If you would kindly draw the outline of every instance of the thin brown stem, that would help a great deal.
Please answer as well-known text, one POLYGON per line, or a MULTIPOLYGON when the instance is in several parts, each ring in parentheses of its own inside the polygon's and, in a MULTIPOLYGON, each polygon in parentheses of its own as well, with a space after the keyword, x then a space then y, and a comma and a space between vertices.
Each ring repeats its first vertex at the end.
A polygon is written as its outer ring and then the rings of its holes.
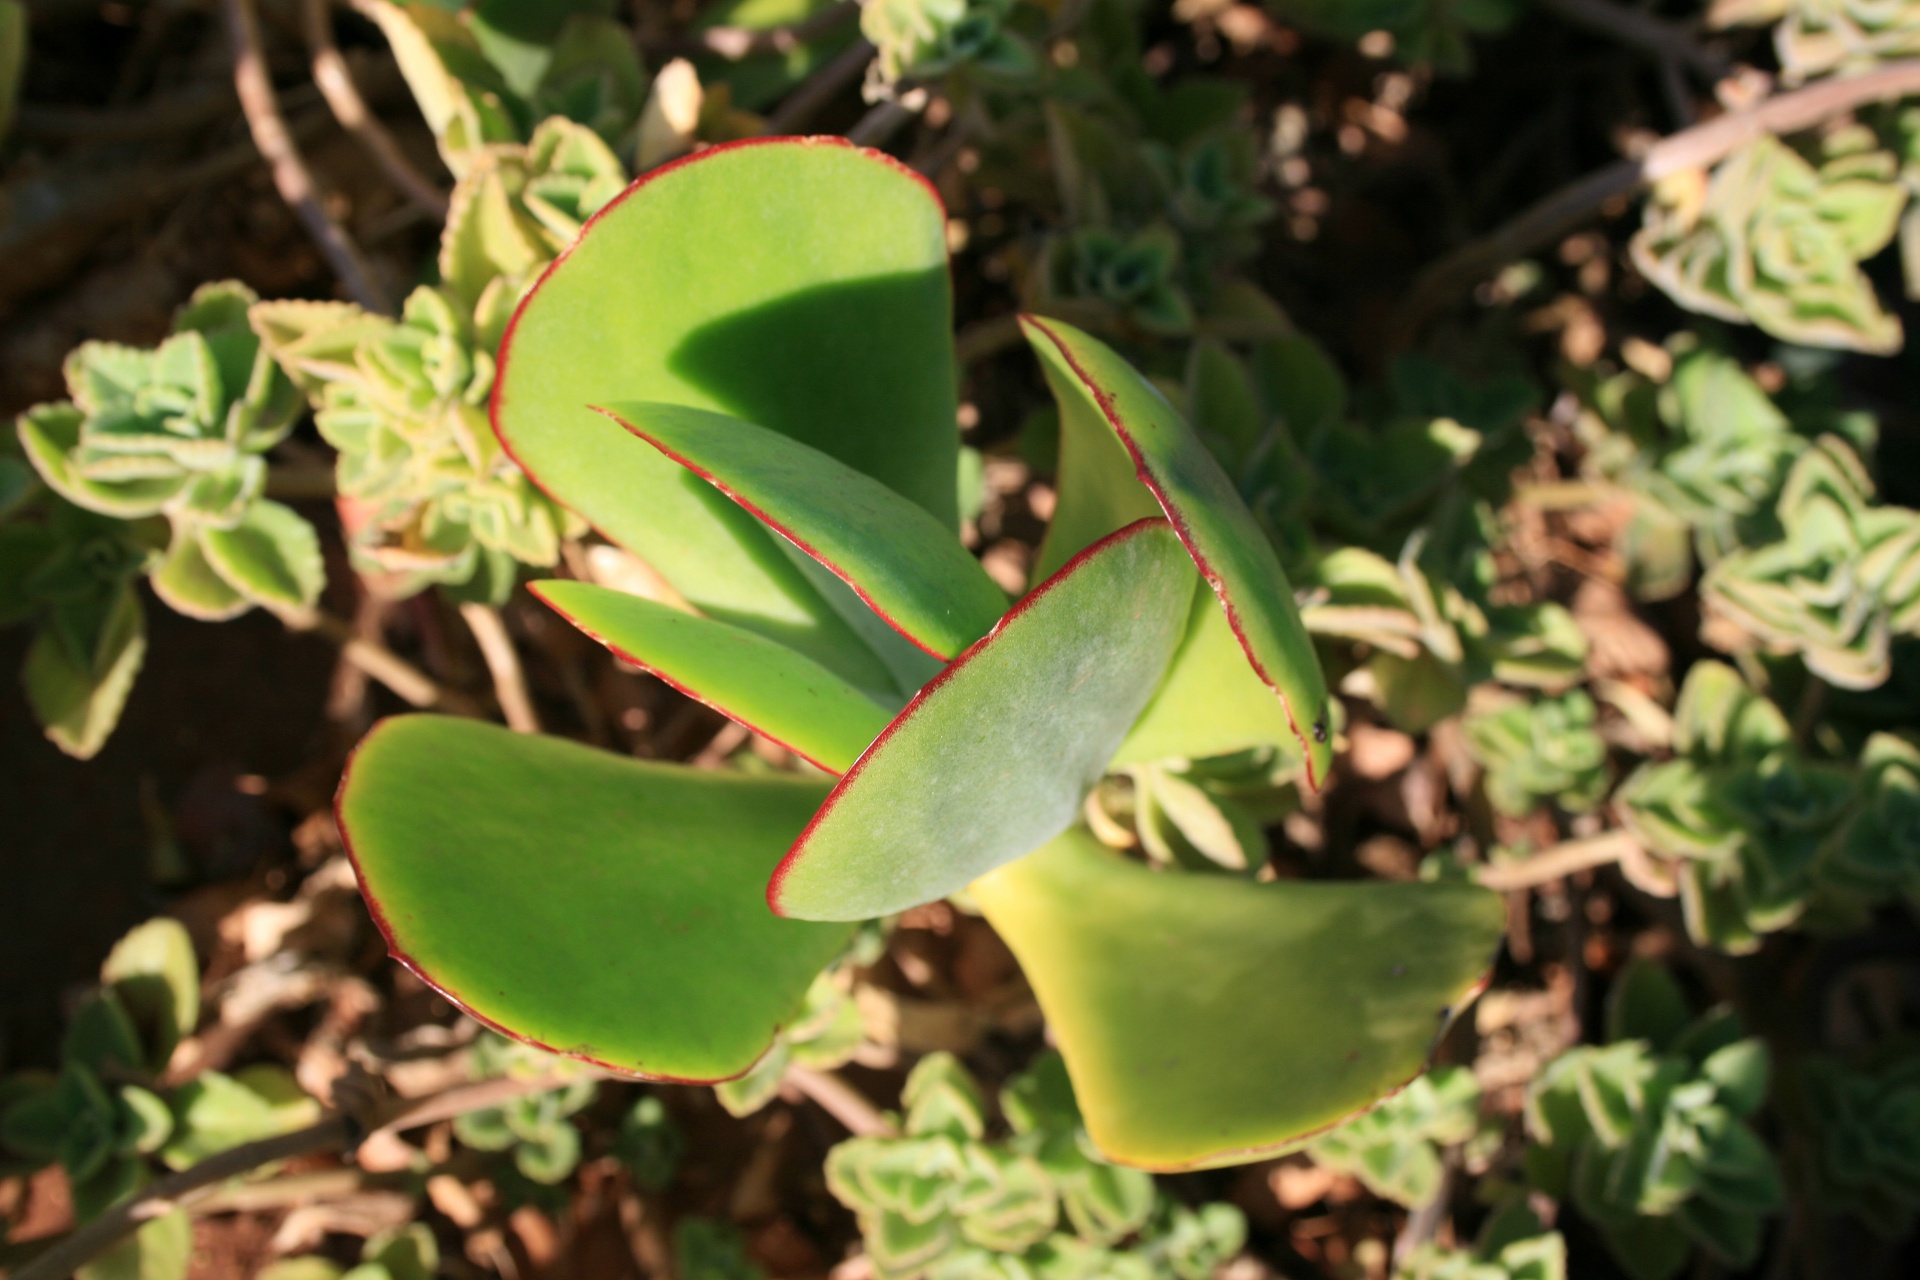
POLYGON ((256 147, 268 162, 277 190, 305 227, 352 298, 366 309, 390 314, 391 306, 347 232, 325 210, 315 183, 282 116, 267 68, 254 0, 223 0, 233 52, 235 86, 256 147))
POLYGON ((1461 246, 1422 272, 1400 312, 1396 326, 1400 340, 1410 339, 1425 321, 1486 276, 1580 226, 1609 203, 1678 172, 1712 166, 1742 146, 1765 135, 1793 133, 1860 106, 1920 93, 1920 59, 1889 63, 1868 74, 1825 81, 1766 100, 1746 110, 1731 112, 1660 140, 1637 159, 1626 159, 1587 175, 1540 200, 1491 233, 1461 246))
POLYGON ((448 197, 406 158, 392 135, 367 106, 334 39, 330 0, 302 0, 302 19, 314 80, 339 123, 360 145, 405 196, 439 221, 448 213, 448 197))
POLYGON ((340 646, 343 658, 385 686, 412 706, 438 709, 469 716, 478 716, 481 710, 470 698, 440 685, 425 673, 376 642, 363 637, 349 621, 317 609, 287 616, 283 619, 291 629, 314 631, 340 646))
POLYGON ((1591 837, 1565 841, 1525 860, 1487 865, 1476 869, 1475 880, 1486 888, 1505 892, 1542 885, 1580 871, 1610 864, 1631 856, 1639 850, 1639 844, 1631 834, 1623 830, 1615 830, 1591 837))
POLYGON ((778 135, 792 133, 863 73, 877 51, 873 43, 861 38, 820 68, 790 94, 768 118, 768 134, 778 135))
POLYGON ((517 652, 500 611, 489 605, 477 602, 463 602, 458 608, 476 641, 489 671, 502 712, 510 728, 520 733, 540 733, 540 725, 517 652))
POLYGON ((811 1068, 795 1063, 787 1067, 783 1080, 830 1114, 856 1136, 898 1136, 898 1129, 863 1095, 832 1072, 811 1068))

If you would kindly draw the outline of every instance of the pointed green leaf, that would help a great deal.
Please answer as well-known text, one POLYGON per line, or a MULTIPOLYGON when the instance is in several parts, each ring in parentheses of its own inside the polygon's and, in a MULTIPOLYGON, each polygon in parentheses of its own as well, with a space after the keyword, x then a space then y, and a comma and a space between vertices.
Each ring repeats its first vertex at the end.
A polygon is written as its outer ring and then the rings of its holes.
POLYGON ((146 1223, 132 1236, 95 1258, 75 1273, 75 1280, 180 1280, 187 1275, 193 1251, 191 1219, 185 1210, 176 1208, 146 1223))
POLYGON ((161 478, 137 478, 115 482, 95 481, 77 473, 70 457, 78 445, 84 414, 72 404, 64 402, 34 406, 18 418, 17 432, 23 451, 48 486, 75 505, 106 515, 129 519, 155 514, 186 485, 185 474, 161 478))
POLYGON ((888 625, 933 656, 948 660, 993 628, 1007 608, 1006 596, 946 526, 921 507, 871 477, 798 440, 737 419, 683 406, 625 402, 603 407, 603 411, 671 459, 700 476, 847 583, 888 625))
POLYGON ((885 155, 824 139, 765 139, 714 148, 654 170, 605 207, 522 303, 502 348, 493 405, 495 427, 508 449, 544 489, 655 567, 705 614, 759 631, 802 651, 865 689, 892 684, 868 650, 784 556, 759 522, 588 406, 636 400, 682 404, 737 416, 814 446, 922 506, 945 526, 955 525, 957 429, 944 211, 923 180, 885 155))
POLYGON ((961 656, 911 702, 838 784, 776 872, 767 894, 774 911, 797 918, 855 920, 887 914, 955 892, 975 877, 1042 844, 1075 820, 1084 798, 1162 674, 1180 636, 1188 602, 1189 563, 1170 526, 1155 517, 1130 526, 1087 549, 1013 608, 996 630, 961 656))
POLYGON ((1129 453, 1140 480, 1154 493, 1216 595, 1256 672, 1279 698, 1306 759, 1308 783, 1317 789, 1331 765, 1328 695, 1318 661, 1294 604, 1292 590, 1274 550, 1233 485, 1195 433, 1157 390, 1103 343, 1062 322, 1023 316, 1021 325, 1058 386, 1070 388, 1078 401, 1097 410, 1129 453))
POLYGON ((341 789, 338 811, 365 894, 396 958, 481 1020, 536 1045, 636 1074, 709 1082, 747 1071, 798 1008, 812 979, 845 944, 849 929, 776 920, 765 908, 765 877, 823 797, 822 784, 802 779, 736 776, 637 761, 551 738, 526 736, 474 721, 408 715, 383 722, 360 744, 341 789))
POLYGON ((578 582, 554 580, 531 584, 532 592, 581 630, 625 660, 648 670, 681 691, 791 749, 828 772, 843 774, 886 726, 890 718, 886 710, 810 658, 752 631, 693 615, 622 592, 578 582))
POLYGON ((1503 905, 1493 893, 1467 885, 1285 881, 1262 885, 1227 876, 1157 872, 1117 857, 1077 827, 1034 854, 980 879, 970 892, 1014 952, 1047 1013, 1092 1138, 1108 1159, 1140 1167, 1174 1169, 1244 1162, 1323 1130, 1404 1084, 1421 1070, 1440 1031, 1482 985, 1503 928, 1503 905))
POLYGON ((324 564, 316 532, 310 524, 289 507, 264 499, 250 503, 239 524, 229 529, 206 527, 200 533, 201 548, 211 568, 224 580, 250 600, 281 612, 311 607, 325 584, 324 564))

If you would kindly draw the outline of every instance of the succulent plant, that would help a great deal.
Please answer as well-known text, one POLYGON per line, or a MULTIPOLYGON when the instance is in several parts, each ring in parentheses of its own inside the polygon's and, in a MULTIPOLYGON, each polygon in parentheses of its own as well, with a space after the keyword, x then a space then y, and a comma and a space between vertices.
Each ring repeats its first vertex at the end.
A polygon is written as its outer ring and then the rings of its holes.
POLYGON ((1042 271, 1048 286, 1043 296, 1049 311, 1072 313, 1076 303, 1096 309, 1150 334, 1181 335, 1192 331, 1194 311, 1181 282, 1181 239, 1171 228, 1161 224, 1128 234, 1096 226, 1049 241, 1050 256, 1042 271))
POLYGON ((1886 1239, 1897 1239, 1909 1231, 1920 1210, 1920 1056, 1914 1056, 1910 1045, 1900 1045, 1875 1065, 1853 1066, 1820 1054, 1799 1062, 1794 1073, 1798 1101, 1816 1149, 1817 1182, 1825 1210, 1831 1214, 1857 1217, 1886 1239))
POLYGON ((1491 1214, 1471 1248, 1447 1248, 1433 1244, 1418 1245, 1395 1269, 1394 1280, 1567 1280, 1567 1248, 1560 1233, 1547 1230, 1523 1201, 1511 1201, 1491 1214))
POLYGON ((1542 1191, 1572 1205, 1599 1230, 1612 1255, 1635 1280, 1666 1280, 1682 1271, 1694 1246, 1732 1268, 1749 1267, 1759 1255, 1765 1219, 1785 1202, 1775 1159, 1747 1122, 1765 1100, 1770 1059, 1763 1041, 1744 1037, 1738 1017, 1723 1009, 1688 1023, 1684 998, 1663 968, 1636 960, 1618 980, 1609 1015, 1610 1044, 1573 1048, 1549 1065, 1530 1088, 1525 1109, 1529 1134, 1537 1145, 1528 1150, 1529 1176, 1542 1191))
MULTIPOLYGON (((70 755, 87 760, 99 751, 117 723, 145 655, 145 618, 134 583, 154 563, 166 542, 165 523, 155 518, 127 521, 88 512, 51 493, 28 470, 12 502, 0 503, 0 625, 31 623, 36 630, 20 673, 31 709, 52 742, 70 755)), ((0 465, 16 461, 0 453, 0 465)))
POLYGON ((1493 604, 1489 597, 1495 574, 1491 551, 1484 543, 1470 542, 1449 560, 1431 551, 1426 529, 1410 537, 1395 563, 1362 547, 1341 547, 1325 555, 1311 572, 1304 620, 1312 633, 1362 642, 1369 647, 1358 683, 1351 676, 1344 688, 1368 697, 1394 725, 1417 733, 1464 708, 1470 687, 1489 678, 1528 688, 1561 689, 1581 678, 1588 642, 1568 611, 1551 601, 1531 605, 1493 604))
MULTIPOLYGON (((22 1072, 0 1081, 0 1159, 10 1155, 27 1171, 58 1162, 66 1176, 77 1220, 89 1221, 143 1186, 153 1175, 152 1160, 178 1170, 227 1148, 314 1122, 320 1110, 278 1065, 257 1065, 229 1075, 208 1070, 172 1090, 157 1082, 181 1037, 193 1030, 199 1015, 199 970, 186 929, 175 920, 161 918, 136 927, 116 944, 101 968, 101 984, 77 1005, 60 1046, 60 1073, 22 1072)), ((192 1232, 185 1210, 174 1209, 155 1218, 80 1272, 84 1280, 135 1274, 143 1280, 179 1280, 187 1274, 192 1232)))
POLYGON ((1898 319, 1884 310, 1860 264, 1891 242, 1908 198, 1895 155, 1881 149, 1872 132, 1862 126, 1825 136, 1812 160, 1771 134, 1760 137, 1721 162, 1709 179, 1698 170, 1682 171, 1657 185, 1631 249, 1638 268, 1684 307, 1725 320, 1754 324, 1775 337, 1798 344, 1885 353, 1898 349, 1903 337, 1898 319))
POLYGON ((567 0, 563 3, 527 4, 509 0, 484 0, 470 7, 447 6, 415 0, 369 0, 366 10, 381 27, 450 171, 462 177, 497 144, 525 143, 545 119, 559 115, 590 128, 609 144, 619 144, 635 123, 646 99, 647 77, 629 31, 610 16, 613 6, 603 0, 567 0))
POLYGON ((965 67, 998 79, 1017 79, 1033 75, 1041 64, 1028 42, 1014 31, 1009 21, 1015 7, 1014 0, 876 0, 861 7, 860 29, 877 50, 869 75, 875 85, 888 87, 903 79, 931 79, 965 67))
POLYGON ((403 1227, 380 1231, 367 1238, 362 1247, 360 1263, 349 1270, 325 1257, 313 1255, 285 1259, 263 1268, 258 1274, 258 1280, 431 1280, 439 1270, 440 1258, 438 1245, 430 1228, 421 1223, 410 1223, 403 1227))
POLYGON ((1595 729, 1596 709, 1590 696, 1577 689, 1561 697, 1511 702, 1504 706, 1466 717, 1463 726, 1469 750, 1486 771, 1485 787, 1488 798, 1496 809, 1511 816, 1524 816, 1542 802, 1551 802, 1570 813, 1590 812, 1604 796, 1608 786, 1607 747, 1595 729))
POLYGON ((543 123, 526 146, 497 145, 475 161, 456 188, 440 251, 441 286, 416 288, 396 321, 345 303, 266 302, 252 308, 252 322, 269 351, 313 400, 317 427, 338 452, 336 471, 356 568, 386 575, 386 590, 402 594, 438 582, 499 602, 514 583, 517 563, 546 567, 557 562, 561 537, 584 531, 578 521, 534 486, 501 448, 486 418, 497 352, 513 309, 532 279, 578 233, 584 221, 622 190, 626 172, 599 137, 584 127, 556 117, 543 123))
POLYGON ((1699 662, 1688 672, 1675 711, 1674 760, 1642 765, 1615 795, 1627 827, 1653 853, 1679 863, 1683 904, 1690 934, 1699 942, 1739 953, 1756 949, 1760 934, 1786 927, 1802 915, 1817 890, 1821 852, 1844 821, 1853 795, 1853 781, 1846 767, 1807 761, 1795 747, 1784 715, 1770 702, 1752 691, 1734 670, 1718 662, 1699 662))
POLYGON ((1471 1070, 1461 1067, 1436 1068, 1358 1117, 1311 1141, 1305 1149, 1315 1162, 1358 1179, 1377 1195, 1409 1207, 1425 1204, 1440 1191, 1444 1177, 1442 1150, 1471 1139, 1477 1129, 1480 1088, 1471 1070))
POLYGON ((1897 896, 1920 902, 1920 745, 1911 734, 1873 733, 1867 740, 1858 761, 1857 800, 1852 815, 1827 850, 1821 865, 1823 881, 1839 893, 1853 892, 1869 904, 1897 896))
POLYGON ((1158 1196, 1149 1174, 1108 1164, 1093 1151, 1084 1134, 1067 1075, 1057 1055, 1048 1054, 1004 1089, 1000 1106, 1013 1131, 1006 1139, 986 1140, 988 1116, 978 1085, 953 1056, 936 1052, 918 1063, 906 1083, 904 1136, 854 1138, 834 1148, 826 1162, 829 1190, 856 1213, 875 1274, 893 1280, 916 1278, 1098 1276, 1203 1280, 1240 1250, 1245 1222, 1230 1205, 1210 1204, 1195 1212, 1158 1196))
POLYGON ((1777 24, 1773 34, 1783 80, 1790 84, 1835 73, 1854 74, 1873 69, 1880 61, 1910 56, 1920 50, 1920 7, 1907 0, 1719 0, 1711 9, 1709 17, 1715 26, 1755 26, 1777 24))
MULTIPOLYGON (((581 1152, 579 1132, 568 1119, 594 1100, 598 1081, 584 1073, 560 1088, 517 1097, 501 1106, 466 1112, 453 1121, 454 1135, 467 1146, 482 1151, 511 1153, 515 1168, 532 1182, 551 1185, 567 1178, 577 1166, 581 1152)), ((475 1079, 536 1077, 552 1073, 563 1075, 579 1070, 576 1064, 491 1033, 484 1033, 471 1049, 470 1072, 475 1079)))
POLYGON ((247 308, 257 299, 243 284, 229 282, 202 286, 174 317, 173 335, 153 351, 90 341, 73 351, 65 367, 70 401, 38 405, 19 417, 18 430, 23 450, 48 486, 69 502, 98 514, 131 521, 164 514, 171 528, 167 549, 150 568, 154 592, 177 611, 201 619, 229 619, 258 605, 294 616, 314 605, 325 578, 314 529, 290 508, 264 498, 266 452, 286 436, 300 408, 299 396, 246 325, 247 308))
POLYGON ((1086 795, 1106 770, 1262 748, 1296 754, 1311 787, 1330 765, 1327 696, 1278 561, 1226 478, 1167 400, 1104 345, 1058 321, 1027 321, 1061 411, 1060 494, 1028 595, 1014 608, 955 537, 958 474, 944 213, 923 183, 883 156, 826 141, 782 139, 715 149, 652 175, 599 217, 522 303, 492 391, 495 428, 531 477, 674 585, 697 613, 575 582, 536 583, 536 592, 595 638, 816 764, 835 779, 690 770, 439 716, 398 717, 377 728, 354 755, 340 798, 341 823, 393 951, 452 999, 513 1035, 636 1074, 709 1082, 739 1076, 760 1059, 858 922, 966 889, 1024 966, 1072 1073, 1089 1133, 1106 1157, 1162 1169, 1241 1160, 1347 1116, 1420 1072, 1438 1020, 1475 990, 1502 925, 1498 898, 1468 885, 1276 883, 1158 871, 1108 852, 1078 824, 1086 795), (1140 1071, 1172 1038, 1197 1048, 1169 1070, 1140 1071), (1136 945, 1143 929, 1170 942, 1148 955, 1136 945))
POLYGON ((792 1063, 823 1070, 838 1067, 849 1061, 863 1039, 863 1023, 857 1006, 829 971, 819 975, 809 987, 802 1008, 790 1024, 782 1027, 773 1045, 747 1073, 715 1085, 715 1094, 724 1107, 735 1116, 747 1115, 759 1110, 775 1096, 787 1067, 792 1063))
POLYGON ((1891 637, 1920 634, 1920 511, 1873 504, 1873 484, 1853 449, 1837 436, 1823 437, 1793 465, 1776 505, 1780 538, 1730 554, 1713 567, 1701 585, 1708 609, 1730 620, 1768 650, 1799 653, 1811 671, 1835 685, 1858 690, 1880 685, 1888 676, 1891 637))

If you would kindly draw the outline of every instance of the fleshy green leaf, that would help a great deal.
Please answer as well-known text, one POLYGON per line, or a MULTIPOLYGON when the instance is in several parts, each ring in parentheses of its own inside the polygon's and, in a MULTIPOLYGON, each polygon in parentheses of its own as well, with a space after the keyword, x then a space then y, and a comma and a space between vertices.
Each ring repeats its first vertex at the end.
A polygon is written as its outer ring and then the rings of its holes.
POLYGON ((319 1104, 302 1092, 286 1069, 272 1065, 257 1065, 229 1075, 208 1070, 195 1077, 171 1096, 174 1116, 173 1134, 161 1153, 166 1163, 176 1169, 186 1168, 222 1150, 312 1124, 320 1118, 319 1104))
POLYGON ((884 621, 936 658, 950 659, 991 629, 1007 609, 1006 596, 940 520, 885 485, 814 448, 782 434, 720 415, 676 405, 624 403, 604 407, 604 412, 669 457, 705 479, 846 582, 884 621))
POLYGON ((112 987, 142 1033, 149 1050, 148 1063, 155 1071, 164 1067, 180 1037, 194 1030, 199 1016, 199 967, 188 931, 180 922, 163 916, 136 927, 117 942, 102 966, 101 979, 112 987))
POLYGON ((1075 820, 1083 800, 1161 676, 1179 639, 1189 595, 1190 565, 1170 526, 1158 518, 1144 520, 1092 546, 1018 604, 995 631, 962 656, 907 706, 833 791, 776 871, 767 896, 777 913, 804 919, 863 919, 893 912, 955 892, 975 877, 1042 844, 1075 820))
POLYGON ((1174 1169, 1236 1163, 1293 1143, 1348 1117, 1417 1075, 1446 1022, 1481 986, 1504 927, 1499 898, 1465 885, 1283 882, 1262 885, 1226 876, 1162 873, 1112 855, 1083 830, 1075 828, 1039 851, 976 881, 970 892, 1021 962, 1066 1061, 1090 1136, 1109 1160, 1148 1168, 1174 1169))
POLYGON ((219 576, 248 599, 272 609, 287 611, 312 606, 325 584, 324 566, 317 536, 312 526, 289 507, 264 499, 250 503, 241 521, 232 529, 204 528, 200 534, 201 549, 209 565, 219 576))
POLYGON ((676 688, 791 749, 828 772, 844 773, 886 726, 890 717, 878 704, 811 659, 753 631, 693 615, 622 592, 573 581, 554 580, 531 584, 534 594, 624 660, 647 669, 676 688))
POLYGON ((135 1235, 102 1254, 75 1272, 76 1280, 180 1280, 187 1275, 192 1255, 192 1223, 185 1209, 175 1209, 143 1225, 135 1235))
POLYGON ((511 453, 545 490, 651 564, 704 613, 760 632, 800 650, 864 688, 890 687, 893 680, 754 518, 587 406, 636 400, 676 403, 737 416, 814 446, 917 503, 950 528, 955 522, 957 436, 944 211, 923 180, 885 156, 831 139, 767 139, 709 149, 686 161, 656 169, 607 207, 523 302, 502 349, 493 403, 495 425, 511 453))
POLYGON ((343 785, 338 810, 366 895, 396 957, 481 1020, 539 1046, 632 1073, 708 1082, 743 1073, 764 1052, 778 1027, 796 1012, 813 977, 845 944, 849 929, 777 920, 765 910, 765 878, 823 796, 821 784, 801 779, 738 776, 635 761, 556 739, 519 735, 479 722, 409 715, 382 723, 360 744, 343 785))
POLYGON ((88 759, 97 754, 116 725, 143 661, 146 645, 144 614, 131 584, 122 587, 107 612, 88 662, 72 652, 51 627, 42 629, 35 638, 23 666, 22 676, 30 706, 49 737, 60 749, 77 758, 88 759))
POLYGON ((1279 696, 1305 757, 1309 785, 1317 788, 1331 765, 1331 737, 1325 680, 1293 600, 1293 592, 1274 550, 1229 479, 1195 433, 1157 390, 1106 345, 1061 322, 1028 316, 1021 323, 1044 365, 1055 368, 1057 385, 1070 387, 1099 410, 1134 462, 1141 482, 1151 489, 1215 593, 1258 676, 1279 696))
POLYGON ((252 602, 217 572, 209 562, 197 532, 190 524, 175 525, 169 548, 153 571, 150 580, 155 592, 167 605, 183 615, 203 621, 222 621, 238 616, 252 607, 252 602))

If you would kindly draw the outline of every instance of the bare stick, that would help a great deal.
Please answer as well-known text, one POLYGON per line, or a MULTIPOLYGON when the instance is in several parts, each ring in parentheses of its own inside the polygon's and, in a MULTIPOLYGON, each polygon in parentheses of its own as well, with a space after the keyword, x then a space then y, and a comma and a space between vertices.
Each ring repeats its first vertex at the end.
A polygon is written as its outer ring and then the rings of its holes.
POLYGON ((650 46, 649 52, 671 55, 714 54, 729 60, 738 60, 757 53, 787 54, 812 39, 838 28, 859 12, 857 0, 843 0, 796 24, 762 30, 725 26, 711 27, 650 46))
POLYGON ((480 649, 493 681, 497 698, 509 727, 520 733, 540 733, 540 725, 517 653, 500 612, 492 606, 477 602, 464 602, 458 607, 480 649))
POLYGON ((1790 133, 1811 127, 1833 116, 1864 105, 1920 93, 1920 59, 1890 63, 1865 75, 1829 80, 1768 99, 1749 109, 1731 112, 1660 140, 1638 159, 1625 159, 1588 175, 1534 203, 1502 227, 1453 251, 1421 273, 1397 319, 1399 336, 1410 338, 1429 317, 1489 274, 1581 225, 1610 201, 1687 169, 1711 166, 1745 144, 1765 135, 1790 133))
POLYGON ((323 253, 350 296, 367 309, 389 315, 392 308, 354 243, 323 207, 319 193, 280 112, 263 53, 254 0, 223 0, 234 57, 234 83, 256 147, 269 164, 276 187, 323 253))
POLYGON ((479 707, 466 696, 444 688, 419 669, 377 643, 364 637, 347 621, 318 609, 285 615, 282 620, 292 629, 314 631, 339 645, 344 659, 387 687, 411 705, 424 708, 436 708, 465 715, 479 715, 479 707))
POLYGON ((786 1068, 783 1080, 829 1113, 856 1136, 898 1136, 898 1131, 869 1100, 833 1072, 814 1069, 795 1063, 786 1068))
POLYGON ((863 73, 877 51, 872 43, 862 38, 824 65, 792 92, 768 118, 768 132, 775 135, 792 133, 817 111, 863 73))
POLYGON ((1680 62, 1708 81, 1718 81, 1731 69, 1725 56, 1700 44, 1683 26, 1608 0, 1541 0, 1542 6, 1568 22, 1610 38, 1662 62, 1680 62))
POLYGON ((1592 837, 1565 841, 1524 860, 1478 867, 1475 878, 1484 887, 1502 892, 1533 887, 1562 878, 1575 872, 1614 863, 1639 851, 1638 841, 1625 830, 1614 830, 1592 837))
POLYGON ((350 133, 402 193, 437 220, 444 220, 448 211, 448 197, 407 159, 391 134, 367 106, 335 42, 329 0, 302 0, 302 17, 315 82, 342 128, 350 133))

